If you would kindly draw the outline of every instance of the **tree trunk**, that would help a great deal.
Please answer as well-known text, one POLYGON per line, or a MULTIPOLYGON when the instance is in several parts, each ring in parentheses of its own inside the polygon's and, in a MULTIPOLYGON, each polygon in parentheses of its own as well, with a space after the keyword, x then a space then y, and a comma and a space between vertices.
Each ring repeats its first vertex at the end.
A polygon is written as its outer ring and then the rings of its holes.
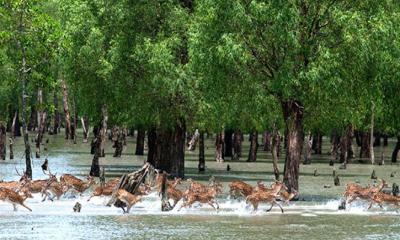
POLYGON ((258 133, 257 131, 253 131, 250 135, 250 146, 248 158, 247 162, 255 162, 257 158, 257 153, 258 145, 258 133))
POLYGON ((222 132, 216 134, 215 146, 216 146, 215 158, 217 162, 222 162, 224 161, 223 156, 224 137, 222 132))
POLYGON ((2 123, 4 122, 0 122, 0 159, 2 160, 6 160, 6 140, 7 142, 6 135, 6 126, 2 123))
POLYGON ((398 136, 397 137, 397 142, 394 149, 392 153, 391 161, 392 163, 396 163, 397 161, 398 155, 400 148, 400 135, 398 136))
POLYGON ((88 142, 89 134, 89 120, 87 116, 83 116, 85 117, 81 117, 81 121, 83 132, 83 143, 87 143, 88 142))
POLYGON ((104 107, 102 111, 103 113, 103 117, 102 126, 100 130, 100 135, 101 143, 100 147, 101 149, 101 153, 100 157, 105 157, 105 147, 107 132, 107 126, 108 118, 107 109, 105 108, 104 107))
POLYGON ((333 130, 331 136, 331 146, 330 153, 333 161, 336 161, 338 158, 338 152, 340 143, 340 139, 339 135, 336 130, 333 130))
POLYGON ((349 125, 342 134, 340 141, 340 157, 339 159, 340 163, 346 164, 348 163, 349 153, 349 147, 351 150, 351 141, 352 129, 351 125, 349 125))
MULTIPOLYGON (((31 157, 30 159, 31 152, 27 127, 26 120, 26 99, 28 96, 26 92, 26 75, 28 71, 27 72, 26 63, 26 55, 24 43, 19 40, 18 39, 18 44, 22 54, 21 53, 22 61, 22 66, 20 69, 20 78, 22 85, 22 123, 24 139, 25 151, 25 158, 26 168, 25 173, 31 180, 32 178, 32 172, 31 157)), ((23 35, 25 30, 23 22, 23 17, 24 11, 20 11, 19 32, 21 39, 23 35)))
POLYGON ((100 175, 99 159, 101 155, 101 138, 100 129, 98 128, 96 132, 95 137, 92 142, 92 146, 91 153, 92 151, 94 155, 92 161, 91 169, 89 175, 91 176, 95 176, 99 177, 100 175))
POLYGON ((234 153, 232 159, 235 160, 239 160, 242 155, 242 134, 240 129, 236 129, 234 133, 234 137, 233 146, 234 153))
POLYGON ((192 136, 188 144, 188 150, 190 151, 194 151, 196 147, 199 137, 199 133, 198 129, 196 129, 194 134, 192 136))
POLYGON ((53 102, 55 110, 54 115, 53 129, 52 133, 54 134, 58 134, 58 131, 60 127, 60 114, 58 108, 58 97, 56 92, 55 90, 53 98, 53 102))
POLYGON ((361 138, 361 132, 357 130, 356 131, 355 129, 354 134, 356 141, 356 143, 358 147, 361 147, 362 143, 360 142, 362 141, 361 138))
POLYGON ((36 158, 40 158, 40 147, 42 142, 43 136, 45 130, 46 118, 46 112, 43 111, 43 102, 42 89, 39 89, 38 92, 38 106, 39 110, 37 112, 37 122, 38 124, 36 138, 35 140, 36 144, 36 158))
POLYGON ((373 145, 374 147, 378 147, 381 146, 381 140, 382 134, 379 132, 375 132, 374 135, 374 141, 373 145))
POLYGON ((137 136, 136 147, 135 155, 144 155, 144 150, 145 134, 145 130, 143 128, 139 128, 137 132, 137 136))
POLYGON ((163 170, 169 173, 174 177, 184 178, 184 163, 185 141, 186 129, 185 124, 183 120, 176 122, 174 129, 162 129, 160 128, 156 129, 154 128, 149 131, 148 135, 148 144, 149 150, 147 162, 153 165, 157 169, 163 170))
POLYGON ((233 155, 232 151, 233 149, 233 143, 232 139, 234 131, 231 129, 226 129, 224 133, 224 145, 225 143, 224 152, 224 157, 231 157, 232 159, 233 155))
POLYGON ((114 143, 113 148, 114 146, 115 150, 113 157, 121 157, 123 149, 123 135, 122 130, 118 127, 114 129, 113 138, 114 143))
POLYGON ((36 108, 33 104, 33 106, 31 106, 31 112, 29 120, 27 129, 29 130, 27 131, 35 131, 37 126, 38 126, 38 122, 37 121, 38 118, 36 108))
POLYGON ((268 152, 271 151, 271 134, 267 131, 266 130, 263 134, 263 150, 268 152))
POLYGON ((14 159, 13 147, 14 141, 12 137, 9 137, 9 151, 10 149, 9 154, 9 158, 10 160, 14 159))
POLYGON ((371 138, 370 137, 370 133, 364 132, 359 132, 359 134, 361 142, 360 154, 360 158, 370 158, 370 142, 371 138))
POLYGON ((104 128, 106 131, 107 127, 107 123, 108 117, 107 110, 104 106, 102 109, 102 114, 103 118, 101 128, 95 129, 97 130, 93 144, 94 152, 90 173, 90 176, 94 176, 99 177, 100 175, 99 159, 102 155, 103 147, 102 149, 105 139, 105 133, 104 128))
POLYGON ((70 139, 72 135, 71 131, 71 127, 70 114, 68 102, 68 91, 66 83, 64 79, 63 78, 61 84, 62 82, 63 96, 63 103, 65 122, 65 139, 70 139))
POLYGON ((301 159, 301 155, 303 143, 303 112, 304 108, 299 101, 288 101, 282 102, 283 113, 286 127, 287 144, 286 151, 286 156, 284 170, 284 176, 283 180, 285 184, 288 188, 289 192, 293 192, 292 189, 299 191, 298 179, 299 177, 299 166, 301 159))
POLYGON ((370 142, 369 146, 370 158, 371 164, 373 165, 375 164, 374 147, 373 149, 374 143, 374 105, 375 107, 374 103, 372 103, 371 112, 371 118, 370 135, 370 142))
POLYGON ((275 180, 279 180, 280 176, 280 174, 278 166, 278 156, 280 141, 280 135, 279 133, 275 128, 272 135, 272 150, 273 168, 274 170, 275 180))
POLYGON ((308 165, 306 164, 311 164, 311 159, 312 145, 313 139, 311 133, 310 131, 306 137, 305 147, 304 156, 304 160, 303 164, 308 165))
POLYGON ((320 132, 316 132, 318 133, 314 134, 313 138, 312 149, 313 149, 315 154, 320 154, 318 155, 322 154, 322 139, 323 137, 321 133, 320 132))
POLYGON ((199 158, 198 171, 201 172, 205 172, 205 157, 204 150, 205 152, 204 139, 204 132, 202 131, 200 131, 199 136, 199 158))
POLYGON ((383 137, 383 145, 384 147, 388 146, 388 135, 384 134, 383 137))

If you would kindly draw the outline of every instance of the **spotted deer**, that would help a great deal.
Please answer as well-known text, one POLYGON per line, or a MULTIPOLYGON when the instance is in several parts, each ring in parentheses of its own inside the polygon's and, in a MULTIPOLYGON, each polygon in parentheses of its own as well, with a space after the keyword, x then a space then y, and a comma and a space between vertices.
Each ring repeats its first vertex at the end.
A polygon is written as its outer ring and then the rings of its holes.
POLYGON ((123 189, 118 189, 116 196, 117 199, 123 202, 127 205, 127 207, 126 211, 124 207, 120 207, 123 209, 124 213, 129 213, 130 210, 133 205, 140 201, 141 201, 142 196, 138 195, 131 194, 131 193, 123 189))
POLYGON ((243 181, 235 180, 236 181, 232 181, 229 185, 230 190, 229 192, 232 197, 236 198, 240 196, 246 197, 251 194, 255 191, 261 189, 266 189, 265 185, 260 181, 257 182, 257 186, 255 187, 251 186, 251 185, 244 182, 243 181))
POLYGON ((28 197, 31 198, 33 197, 30 192, 28 188, 23 188, 18 192, 15 191, 7 188, 1 187, 0 188, 0 200, 11 203, 13 205, 14 211, 17 211, 16 205, 20 205, 24 207, 30 211, 33 211, 29 207, 24 204, 24 202, 28 197))
POLYGON ((370 187, 363 187, 357 184, 351 183, 347 184, 345 192, 343 195, 346 200, 349 204, 355 200, 358 199, 369 200, 373 195, 379 193, 377 192, 381 192, 384 187, 387 187, 387 184, 385 180, 380 179, 380 183, 376 186, 370 187))
POLYGON ((284 211, 281 205, 277 202, 277 198, 279 197, 279 194, 284 186, 285 185, 281 182, 278 181, 272 185, 272 189, 267 191, 263 190, 256 191, 249 195, 246 199, 246 203, 250 203, 253 207, 253 211, 257 211, 259 203, 269 203, 271 204, 271 208, 265 211, 270 211, 275 205, 279 207, 280 208, 282 213, 284 212, 284 211))
POLYGON ((185 200, 186 200, 182 205, 179 210, 182 208, 187 207, 191 207, 192 204, 196 202, 202 203, 206 203, 208 204, 216 210, 220 209, 219 208, 219 204, 215 199, 218 194, 222 193, 222 185, 218 183, 213 183, 212 185, 205 188, 198 189, 192 189, 185 192, 185 200))
POLYGON ((115 178, 111 180, 110 180, 102 186, 101 185, 95 188, 92 194, 87 201, 90 201, 92 197, 99 196, 111 196, 113 192, 120 180, 120 178, 115 178))
POLYGON ((371 195, 370 202, 370 204, 368 208, 369 209, 371 208, 373 204, 377 204, 381 207, 379 208, 383 208, 382 204, 392 204, 396 206, 400 206, 400 196, 396 196, 386 193, 382 192, 378 192, 376 193, 371 195))
POLYGON ((95 184, 94 178, 92 176, 88 176, 86 181, 84 181, 70 174, 65 174, 61 176, 60 180, 61 182, 65 182, 66 184, 77 192, 81 194, 93 185, 95 184))

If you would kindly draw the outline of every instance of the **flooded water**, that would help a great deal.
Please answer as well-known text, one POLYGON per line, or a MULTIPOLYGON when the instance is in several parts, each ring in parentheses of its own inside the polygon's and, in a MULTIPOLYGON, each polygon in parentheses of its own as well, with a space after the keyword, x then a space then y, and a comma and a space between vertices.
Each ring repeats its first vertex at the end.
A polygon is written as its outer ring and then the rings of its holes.
MULTIPOLYGON (((207 170, 205 174, 197 174, 197 152, 192 153, 188 152, 186 156, 186 176, 205 183, 212 174, 224 184, 224 194, 217 198, 221 209, 217 212, 208 206, 195 205, 191 208, 166 212, 160 212, 161 203, 155 192, 149 195, 131 209, 130 214, 123 214, 121 209, 105 206, 108 197, 94 197, 90 202, 86 201, 91 191, 75 198, 69 195, 59 200, 42 202, 40 194, 26 201, 32 212, 20 207, 14 212, 11 204, 0 201, 0 239, 149 239, 316 239, 400 239, 400 216, 396 208, 387 206, 383 209, 376 207, 366 211, 367 203, 356 202, 345 210, 339 211, 338 207, 345 183, 357 181, 364 185, 375 183, 370 178, 371 171, 375 170, 378 177, 386 179, 391 187, 392 182, 400 183, 400 169, 398 165, 373 166, 369 165, 349 164, 347 170, 337 170, 342 186, 333 187, 332 168, 328 166, 328 156, 317 156, 312 165, 301 166, 300 186, 301 200, 283 206, 285 213, 281 213, 278 207, 269 212, 264 212, 270 206, 262 205, 258 211, 254 212, 242 201, 230 199, 227 194, 227 185, 231 180, 240 179, 253 184, 260 179, 270 184, 273 178, 270 153, 260 152, 257 163, 247 163, 242 161, 219 163, 212 161, 213 154, 212 139, 207 142, 207 170), (82 204, 81 213, 74 213, 72 209, 76 201, 82 204), (313 177, 314 168, 318 170, 319 176, 313 177), (227 172, 226 168, 229 163, 231 171, 227 172), (391 172, 396 172, 393 177, 389 177, 391 172)), ((83 177, 89 172, 91 160, 89 152, 89 144, 76 144, 67 142, 60 136, 49 136, 48 151, 42 153, 43 157, 48 155, 50 170, 59 176, 63 173, 69 173, 83 177)), ((101 165, 105 166, 107 177, 114 177, 140 168, 146 158, 134 156, 134 141, 130 138, 121 158, 113 158, 111 144, 107 144, 106 157, 101 159, 101 165)), ((0 179, 13 180, 18 178, 14 171, 15 165, 21 172, 24 167, 21 138, 16 142, 15 159, 0 162, 0 179)), ((34 179, 47 178, 40 170, 43 159, 33 159, 34 179)), ((243 153, 248 150, 248 145, 244 145, 243 153)), ((381 149, 376 149, 378 157, 381 149)))

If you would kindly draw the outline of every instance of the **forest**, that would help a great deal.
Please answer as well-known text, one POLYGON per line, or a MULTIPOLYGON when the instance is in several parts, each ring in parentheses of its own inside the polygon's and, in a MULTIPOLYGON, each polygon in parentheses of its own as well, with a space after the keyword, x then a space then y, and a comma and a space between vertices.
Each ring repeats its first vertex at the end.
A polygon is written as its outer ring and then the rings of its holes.
POLYGON ((115 162, 127 151, 141 157, 155 168, 168 173, 170 177, 186 179, 185 159, 189 150, 196 151, 196 163, 199 173, 208 174, 208 163, 258 162, 257 155, 266 150, 271 160, 274 179, 282 181, 290 192, 301 193, 299 178, 302 165, 313 165, 317 155, 328 155, 324 165, 334 165, 344 171, 351 165, 392 165, 395 172, 400 146, 400 2, 393 0, 368 0, 358 1, 336 0, 267 0, 122 0, 118 1, 94 0, 1 0, 0 9, 0 156, 3 160, 14 158, 13 145, 20 138, 24 145, 18 157, 23 154, 25 174, 33 180, 32 161, 47 158, 43 145, 49 135, 61 135, 65 143, 85 144, 86 151, 92 154, 86 174, 92 177, 102 177, 101 165, 105 156, 115 162), (127 137, 135 141, 135 149, 124 148, 127 137), (104 149, 111 144, 114 152, 106 153, 104 149), (241 146, 246 142, 250 145, 245 153, 241 146), (205 147, 207 141, 212 142, 209 147, 205 147), (322 150, 323 144, 329 150, 322 150))

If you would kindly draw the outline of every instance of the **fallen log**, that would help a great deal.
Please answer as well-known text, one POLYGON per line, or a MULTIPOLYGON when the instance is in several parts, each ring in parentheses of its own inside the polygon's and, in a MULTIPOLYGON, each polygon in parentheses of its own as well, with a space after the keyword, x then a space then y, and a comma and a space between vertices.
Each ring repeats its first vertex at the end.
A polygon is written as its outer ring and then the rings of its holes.
POLYGON ((121 208, 126 206, 126 204, 116 198, 116 196, 118 189, 124 189, 130 193, 136 194, 141 184, 145 183, 153 187, 155 183, 155 168, 149 163, 145 163, 142 168, 134 172, 128 174, 124 174, 121 178, 119 182, 116 186, 110 199, 106 206, 114 205, 116 207, 121 207, 121 208))

